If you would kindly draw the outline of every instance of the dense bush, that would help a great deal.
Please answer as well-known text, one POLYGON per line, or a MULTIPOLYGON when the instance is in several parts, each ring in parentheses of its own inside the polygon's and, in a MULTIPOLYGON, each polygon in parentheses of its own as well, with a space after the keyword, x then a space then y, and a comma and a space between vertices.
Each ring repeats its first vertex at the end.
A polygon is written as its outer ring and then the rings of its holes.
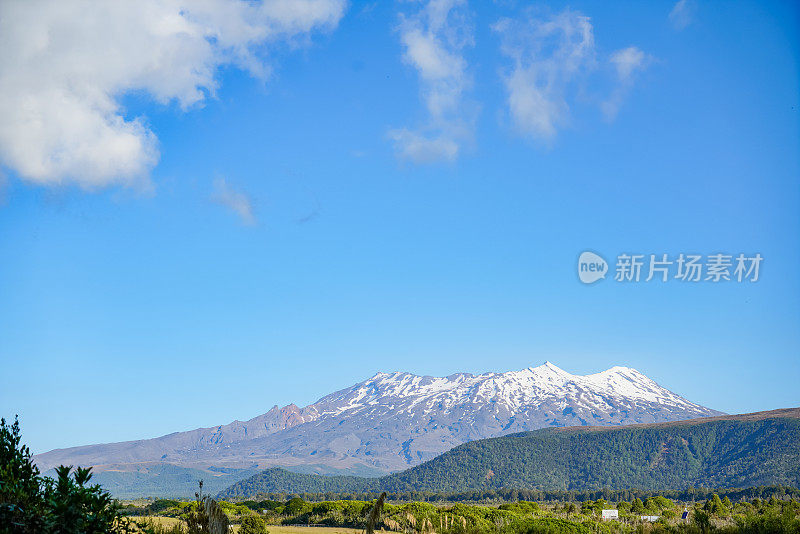
POLYGON ((71 465, 57 468, 57 478, 42 477, 38 469, 33 463, 28 447, 21 443, 21 434, 18 419, 11 425, 7 425, 5 419, 0 419, 0 534, 103 534, 129 532, 128 523, 121 517, 119 505, 98 485, 89 485, 91 478, 91 469, 78 468, 73 471, 71 465))
POLYGON ((265 521, 261 517, 253 515, 243 516, 240 522, 239 534, 268 534, 265 521))

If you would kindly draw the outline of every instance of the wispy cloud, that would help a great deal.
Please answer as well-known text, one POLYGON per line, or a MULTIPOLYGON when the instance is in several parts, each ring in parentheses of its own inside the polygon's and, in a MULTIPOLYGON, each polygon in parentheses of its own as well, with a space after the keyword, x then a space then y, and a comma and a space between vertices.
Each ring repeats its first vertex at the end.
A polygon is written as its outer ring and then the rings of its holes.
POLYGON ((269 67, 262 54, 271 44, 306 39, 312 31, 333 29, 343 15, 345 0, 268 0, 261 2, 214 0, 187 3, 176 0, 140 0, 136 2, 108 2, 46 0, 26 2, 0 2, 0 129, 0 160, 24 179, 43 185, 67 183, 90 189, 115 184, 144 185, 160 157, 158 141, 144 117, 125 118, 119 98, 132 89, 145 92, 159 103, 177 102, 184 109, 201 103, 218 88, 217 72, 222 65, 235 65, 261 78, 269 75, 269 67))
POLYGON ((422 97, 428 111, 428 122, 418 129, 403 128, 391 130, 388 135, 394 142, 398 156, 419 163, 454 160, 458 155, 461 144, 472 135, 474 106, 464 101, 464 94, 471 82, 464 53, 465 49, 474 44, 473 28, 470 22, 465 0, 429 0, 415 13, 401 17, 399 28, 401 41, 404 49, 403 61, 415 69, 419 77, 422 97))
POLYGON ((568 120, 570 106, 567 101, 567 96, 573 85, 590 71, 595 65, 595 49, 593 29, 589 18, 577 12, 566 10, 552 17, 541 18, 529 16, 521 20, 505 18, 494 24, 493 29, 501 37, 501 50, 513 63, 504 77, 508 98, 509 113, 516 128, 521 134, 545 141, 551 141, 568 120))
POLYGON ((636 47, 632 46, 613 52, 609 60, 615 70, 617 79, 617 83, 609 98, 602 103, 602 110, 608 120, 613 120, 616 116, 622 103, 633 85, 636 75, 646 67, 650 58, 642 51, 636 47))
POLYGON ((423 134, 407 129, 390 131, 390 137, 395 143, 395 149, 399 157, 419 163, 434 163, 438 161, 452 161, 457 158, 459 150, 459 144, 449 136, 443 134, 437 137, 429 137, 423 134))
POLYGON ((679 0, 673 7, 668 18, 674 29, 679 31, 690 25, 694 20, 695 5, 693 0, 679 0))
POLYGON ((211 196, 212 201, 231 210, 238 215, 242 223, 249 226, 256 224, 256 218, 254 214, 252 202, 249 196, 243 192, 238 190, 233 187, 223 178, 217 178, 214 182, 214 190, 211 196))
POLYGON ((572 105, 577 95, 587 92, 591 75, 604 72, 599 66, 611 65, 615 74, 611 95, 600 104, 607 118, 613 119, 632 84, 636 73, 645 67, 647 56, 636 47, 629 47, 605 57, 597 51, 591 19, 579 12, 566 9, 558 14, 544 14, 530 10, 520 19, 504 18, 493 25, 493 30, 500 36, 502 53, 510 60, 510 67, 502 74, 507 96, 508 113, 515 129, 522 135, 547 144, 552 143, 559 131, 569 124, 572 105))

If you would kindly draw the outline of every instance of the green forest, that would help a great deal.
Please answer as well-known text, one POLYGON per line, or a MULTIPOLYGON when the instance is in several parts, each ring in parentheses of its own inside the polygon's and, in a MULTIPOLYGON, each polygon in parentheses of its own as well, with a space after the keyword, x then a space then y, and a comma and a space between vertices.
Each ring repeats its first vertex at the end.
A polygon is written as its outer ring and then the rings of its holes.
POLYGON ((380 478, 369 478, 299 474, 275 467, 238 482, 220 494, 220 498, 239 499, 272 493, 449 492, 457 492, 510 489, 552 491, 575 491, 636 488, 655 491, 684 490, 688 487, 735 488, 765 485, 800 486, 800 419, 788 417, 773 417, 754 420, 726 419, 694 423, 690 421, 665 425, 585 429, 581 428, 547 429, 466 443, 416 467, 380 478))

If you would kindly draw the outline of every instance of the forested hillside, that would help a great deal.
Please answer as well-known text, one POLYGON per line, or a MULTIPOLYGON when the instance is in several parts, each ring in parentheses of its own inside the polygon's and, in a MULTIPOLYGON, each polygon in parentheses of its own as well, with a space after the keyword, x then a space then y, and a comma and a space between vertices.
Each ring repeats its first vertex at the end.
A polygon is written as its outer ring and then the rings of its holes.
POLYGON ((800 487, 800 408, 680 422, 612 428, 579 427, 542 430, 471 442, 455 448, 417 467, 380 478, 334 477, 295 474, 281 469, 270 469, 235 484, 220 494, 226 498, 251 497, 261 493, 392 491, 435 491, 446 492, 508 488, 548 490, 581 490, 603 488, 684 489, 690 486, 719 487, 741 487, 772 484, 800 487))

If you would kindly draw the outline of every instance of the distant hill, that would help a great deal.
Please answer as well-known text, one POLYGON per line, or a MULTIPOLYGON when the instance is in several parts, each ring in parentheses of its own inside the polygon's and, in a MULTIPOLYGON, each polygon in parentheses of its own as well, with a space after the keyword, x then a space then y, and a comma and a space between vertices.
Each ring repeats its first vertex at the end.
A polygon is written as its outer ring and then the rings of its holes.
POLYGON ((698 419, 677 422, 610 427, 577 427, 544 429, 466 443, 414 468, 379 478, 303 475, 275 467, 238 482, 219 495, 224 498, 243 498, 265 493, 400 491, 437 491, 448 492, 508 488, 550 490, 580 490, 606 488, 632 488, 662 490, 696 487, 740 487, 775 484, 800 487, 800 408, 698 419))
MULTIPOLYGON (((97 483, 116 497, 122 499, 134 499, 142 496, 157 497, 190 497, 192 492, 197 490, 199 480, 203 480, 205 490, 212 493, 223 490, 232 484, 259 471, 252 469, 238 469, 216 468, 198 469, 161 463, 145 464, 133 466, 127 465, 117 468, 110 466, 93 474, 91 483, 97 483)), ((55 477, 55 468, 43 473, 51 477, 55 477)))

